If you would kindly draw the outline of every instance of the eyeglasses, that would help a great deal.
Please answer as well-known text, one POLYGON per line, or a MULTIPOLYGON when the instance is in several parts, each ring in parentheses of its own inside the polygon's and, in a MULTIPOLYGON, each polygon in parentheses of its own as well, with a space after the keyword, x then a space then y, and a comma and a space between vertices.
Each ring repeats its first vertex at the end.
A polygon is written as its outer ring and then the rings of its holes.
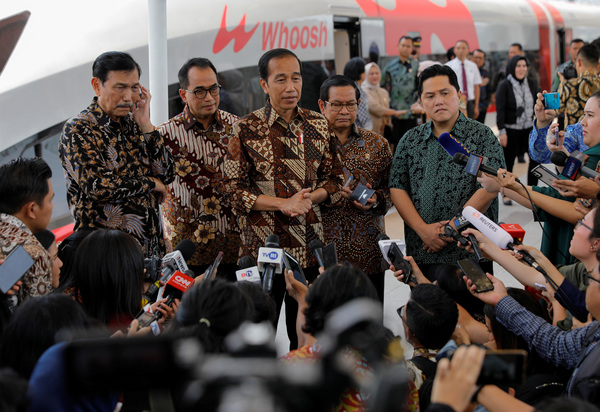
POLYGON ((194 93, 195 97, 199 99, 204 99, 209 91, 212 96, 218 96, 222 87, 222 86, 218 84, 213 86, 208 89, 204 88, 201 87, 194 90, 191 90, 183 89, 187 92, 194 93))
POLYGON ((590 274, 585 274, 584 277, 583 282, 585 286, 588 286, 592 283, 589 281, 594 281, 600 283, 600 280, 597 279, 589 275, 590 274))
POLYGON ((584 223, 583 222, 582 220, 577 220, 577 222, 575 226, 575 229, 577 229, 581 226, 582 226, 593 232, 593 228, 592 228, 584 223))
POLYGON ((397 313, 404 325, 410 330, 410 328, 406 321, 405 316, 405 309, 406 305, 403 305, 397 309, 397 313))
POLYGON ((343 103, 332 103, 327 101, 323 101, 327 104, 330 104, 331 107, 334 112, 340 112, 344 106, 345 107, 346 107, 349 112, 354 112, 357 110, 358 104, 357 102, 343 103))

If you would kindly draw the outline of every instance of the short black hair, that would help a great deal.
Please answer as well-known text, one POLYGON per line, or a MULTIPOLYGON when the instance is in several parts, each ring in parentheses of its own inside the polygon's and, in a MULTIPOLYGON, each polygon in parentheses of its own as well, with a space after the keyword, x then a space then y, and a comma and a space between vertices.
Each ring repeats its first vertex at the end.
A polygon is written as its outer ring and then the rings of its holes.
POLYGON ((580 39, 581 38, 578 38, 571 40, 569 44, 570 45, 572 45, 574 43, 585 43, 584 40, 580 39))
POLYGON ((124 52, 110 51, 102 54, 95 59, 92 68, 93 77, 98 78, 103 85, 108 78, 108 73, 111 71, 123 71, 130 72, 137 68, 138 75, 138 79, 141 75, 141 69, 139 65, 130 54, 124 52))
POLYGON ((406 317, 406 323, 411 332, 426 349, 440 349, 450 340, 455 329, 458 319, 458 309, 456 304, 452 299, 447 292, 435 285, 431 284, 419 284, 412 290, 410 299, 405 307, 406 317))
POLYGON ((285 57, 286 56, 291 56, 297 59, 300 67, 300 74, 302 75, 303 70, 302 63, 295 53, 289 50, 284 48, 277 48, 268 51, 261 56, 258 63, 259 74, 261 79, 262 79, 266 82, 268 79, 269 73, 269 69, 268 67, 269 63, 272 59, 285 57))
POLYGON ((447 60, 449 61, 456 57, 455 53, 454 52, 454 46, 453 46, 449 48, 448 49, 446 53, 447 60))
POLYGON ((213 64, 210 60, 206 58, 196 57, 188 60, 180 69, 178 73, 178 77, 180 85, 180 88, 185 89, 189 86, 189 82, 188 73, 191 67, 203 68, 209 68, 218 76, 217 70, 213 64))
POLYGON ((53 243, 54 243, 56 239, 54 233, 51 231, 47 229, 43 229, 43 230, 36 232, 34 235, 36 238, 44 248, 44 249, 48 250, 53 243))
POLYGON ((355 89, 356 99, 357 101, 360 100, 360 92, 356 84, 353 80, 346 76, 342 75, 334 75, 323 82, 320 88, 320 100, 325 101, 329 101, 329 89, 332 87, 338 87, 351 86, 355 89))
POLYGON ((479 49, 476 49, 472 51, 472 54, 476 53, 474 52, 479 52, 483 54, 484 56, 484 60, 487 56, 487 55, 483 50, 479 49))
POLYGON ((456 74, 453 69, 446 65, 441 65, 437 64, 429 67, 423 70, 419 76, 418 81, 418 97, 420 98, 423 91, 423 83, 427 80, 434 77, 443 76, 447 76, 451 85, 458 91, 460 91, 460 88, 456 74))
MULTIPOLYGON (((403 39, 407 39, 412 41, 410 42, 415 42, 413 41, 417 38, 414 39, 411 37, 407 35, 404 35, 400 37, 398 41, 398 45, 403 39)), ((420 37, 419 38, 420 40, 420 37)))
POLYGON ((325 325, 325 320, 328 314, 335 309, 352 300, 361 297, 371 298, 376 301, 378 300, 377 292, 371 281, 363 272, 356 268, 344 265, 338 265, 328 269, 316 279, 309 289, 305 299, 307 306, 304 312, 305 316, 305 323, 302 329, 305 333, 309 333, 314 336, 323 330, 325 325))
POLYGON ((517 42, 516 43, 512 43, 509 47, 516 47, 521 51, 523 51, 523 48, 521 44, 517 42))
POLYGON ((22 158, 20 157, 4 165, 0 166, 0 213, 4 213, 13 215, 19 212, 25 204, 32 201, 39 205, 42 205, 44 198, 49 192, 49 186, 48 181, 52 176, 52 172, 48 164, 42 158, 22 158))
POLYGON ((354 57, 349 60, 346 64, 344 68, 344 75, 350 78, 351 80, 356 81, 360 79, 361 74, 365 72, 365 63, 363 59, 359 57, 354 57))
POLYGON ((600 58, 600 51, 596 45, 592 44, 584 44, 579 50, 577 54, 577 58, 581 60, 585 66, 594 67, 597 65, 600 58))

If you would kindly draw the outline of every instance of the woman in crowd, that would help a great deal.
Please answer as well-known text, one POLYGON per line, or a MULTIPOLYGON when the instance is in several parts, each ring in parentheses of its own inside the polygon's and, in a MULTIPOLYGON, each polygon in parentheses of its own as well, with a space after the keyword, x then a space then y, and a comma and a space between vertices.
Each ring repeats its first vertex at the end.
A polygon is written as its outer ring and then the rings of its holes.
MULTIPOLYGON (((528 61, 524 56, 514 56, 507 65, 507 77, 498 86, 496 93, 497 124, 499 131, 500 142, 503 148, 507 166, 507 170, 512 172, 515 159, 517 154, 527 150, 529 133, 532 129, 535 99, 539 89, 538 85, 532 83, 527 79, 528 61)), ((529 173, 528 180, 528 185, 535 185, 538 181, 529 173)), ((530 160, 529 171, 538 164, 534 161, 530 160)), ((509 198, 503 201, 508 205, 512 203, 509 198)))
POLYGON ((390 101, 389 92, 380 86, 381 74, 380 69, 376 63, 370 63, 365 66, 366 80, 360 86, 367 96, 368 102, 369 112, 373 121, 373 126, 371 130, 382 135, 388 140, 391 136, 391 116, 399 116, 405 114, 407 110, 395 110, 390 108, 390 101))
POLYGON ((58 258, 62 261, 62 266, 60 272, 60 280, 58 288, 54 289, 56 293, 67 293, 73 286, 74 280, 74 273, 75 271, 74 266, 76 251, 81 243, 92 231, 91 229, 81 229, 74 232, 62 241, 58 247, 58 258))

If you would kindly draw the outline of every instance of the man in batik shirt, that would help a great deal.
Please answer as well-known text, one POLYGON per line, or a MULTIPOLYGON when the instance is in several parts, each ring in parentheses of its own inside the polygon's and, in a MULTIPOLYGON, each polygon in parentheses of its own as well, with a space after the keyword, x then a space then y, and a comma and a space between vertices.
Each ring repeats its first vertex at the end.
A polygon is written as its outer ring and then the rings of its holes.
POLYGON ((417 125, 417 120, 413 115, 411 111, 411 107, 417 100, 416 87, 417 89, 417 78, 419 66, 419 62, 411 57, 413 46, 413 38, 406 36, 402 36, 399 40, 398 46, 399 58, 391 61, 385 68, 382 73, 381 82, 382 87, 386 88, 390 95, 390 105, 392 109, 399 110, 408 110, 407 113, 399 117, 392 117, 393 133, 393 139, 389 141, 394 147, 406 132, 417 125))
POLYGON ((160 203, 166 193, 166 185, 173 180, 173 160, 159 133, 151 123, 149 114, 151 94, 139 83, 140 67, 129 54, 120 52, 106 52, 97 58, 92 66, 93 76, 91 83, 96 95, 88 108, 66 122, 59 142, 59 152, 65 174, 68 201, 75 220, 75 230, 82 228, 106 228, 122 230, 134 236, 146 251, 161 256, 165 251, 164 238, 159 208, 160 203))
POLYGON ((357 113, 357 106, 360 98, 359 89, 349 77, 336 75, 325 81, 321 87, 319 104, 321 111, 329 122, 335 135, 336 150, 340 155, 346 180, 352 176, 352 181, 342 192, 345 198, 338 207, 322 209, 325 232, 327 243, 335 242, 339 261, 348 261, 368 275, 377 290, 380 301, 383 302, 384 290, 384 272, 381 266, 381 256, 376 237, 385 231, 384 217, 391 204, 388 187, 389 171, 392 155, 387 141, 378 134, 358 127, 354 124, 357 113), (366 205, 350 199, 351 192, 360 183, 375 190, 373 196, 368 199, 366 205))
MULTIPOLYGON (((325 240, 319 203, 336 204, 341 198, 340 192, 343 176, 339 159, 333 150, 333 135, 326 120, 322 115, 298 107, 302 85, 301 63, 294 53, 285 49, 275 49, 265 53, 259 60, 260 84, 268 98, 266 106, 242 118, 234 127, 234 135, 229 143, 226 164, 226 174, 230 181, 233 209, 238 218, 242 242, 241 255, 257 257, 259 247, 264 246, 268 235, 275 234, 279 236, 281 246, 298 260, 310 281, 318 275, 316 261, 308 247, 308 243, 314 239, 325 240)), ((286 300, 287 329, 292 348, 296 347, 295 321, 297 308, 294 299, 290 298, 286 300)), ((276 275, 273 284, 273 294, 280 308, 285 290, 284 276, 276 275)))
POLYGON ((238 120, 237 116, 218 109, 220 86, 217 79, 217 72, 213 64, 206 58, 192 58, 179 70, 180 96, 186 105, 182 112, 161 126, 159 130, 166 144, 172 152, 175 164, 175 181, 168 186, 167 199, 163 212, 168 249, 170 250, 184 239, 191 239, 197 246, 192 258, 187 261, 188 266, 199 276, 213 262, 219 251, 224 251, 224 256, 219 268, 218 274, 235 275, 240 244, 239 232, 229 204, 223 195, 223 180, 228 142, 231 136, 233 124, 238 120))

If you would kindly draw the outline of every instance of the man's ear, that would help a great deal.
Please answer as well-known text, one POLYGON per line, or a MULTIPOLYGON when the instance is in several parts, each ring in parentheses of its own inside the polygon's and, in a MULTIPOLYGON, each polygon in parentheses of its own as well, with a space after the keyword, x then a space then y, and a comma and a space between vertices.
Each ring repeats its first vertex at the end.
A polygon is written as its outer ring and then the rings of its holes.
POLYGON ((101 87, 102 85, 100 79, 96 77, 93 77, 91 80, 91 84, 96 95, 97 96, 101 95, 100 94, 101 87))
POLYGON ((325 102, 323 100, 319 99, 318 101, 318 105, 320 109, 320 111, 323 115, 324 114, 325 104, 325 102))
POLYGON ((28 202, 22 207, 20 215, 26 218, 31 220, 35 220, 37 216, 37 211, 39 208, 35 201, 31 201, 29 202, 28 202))
POLYGON ((263 88, 264 93, 268 95, 268 87, 267 83, 264 79, 260 78, 260 83, 262 90, 263 88))

